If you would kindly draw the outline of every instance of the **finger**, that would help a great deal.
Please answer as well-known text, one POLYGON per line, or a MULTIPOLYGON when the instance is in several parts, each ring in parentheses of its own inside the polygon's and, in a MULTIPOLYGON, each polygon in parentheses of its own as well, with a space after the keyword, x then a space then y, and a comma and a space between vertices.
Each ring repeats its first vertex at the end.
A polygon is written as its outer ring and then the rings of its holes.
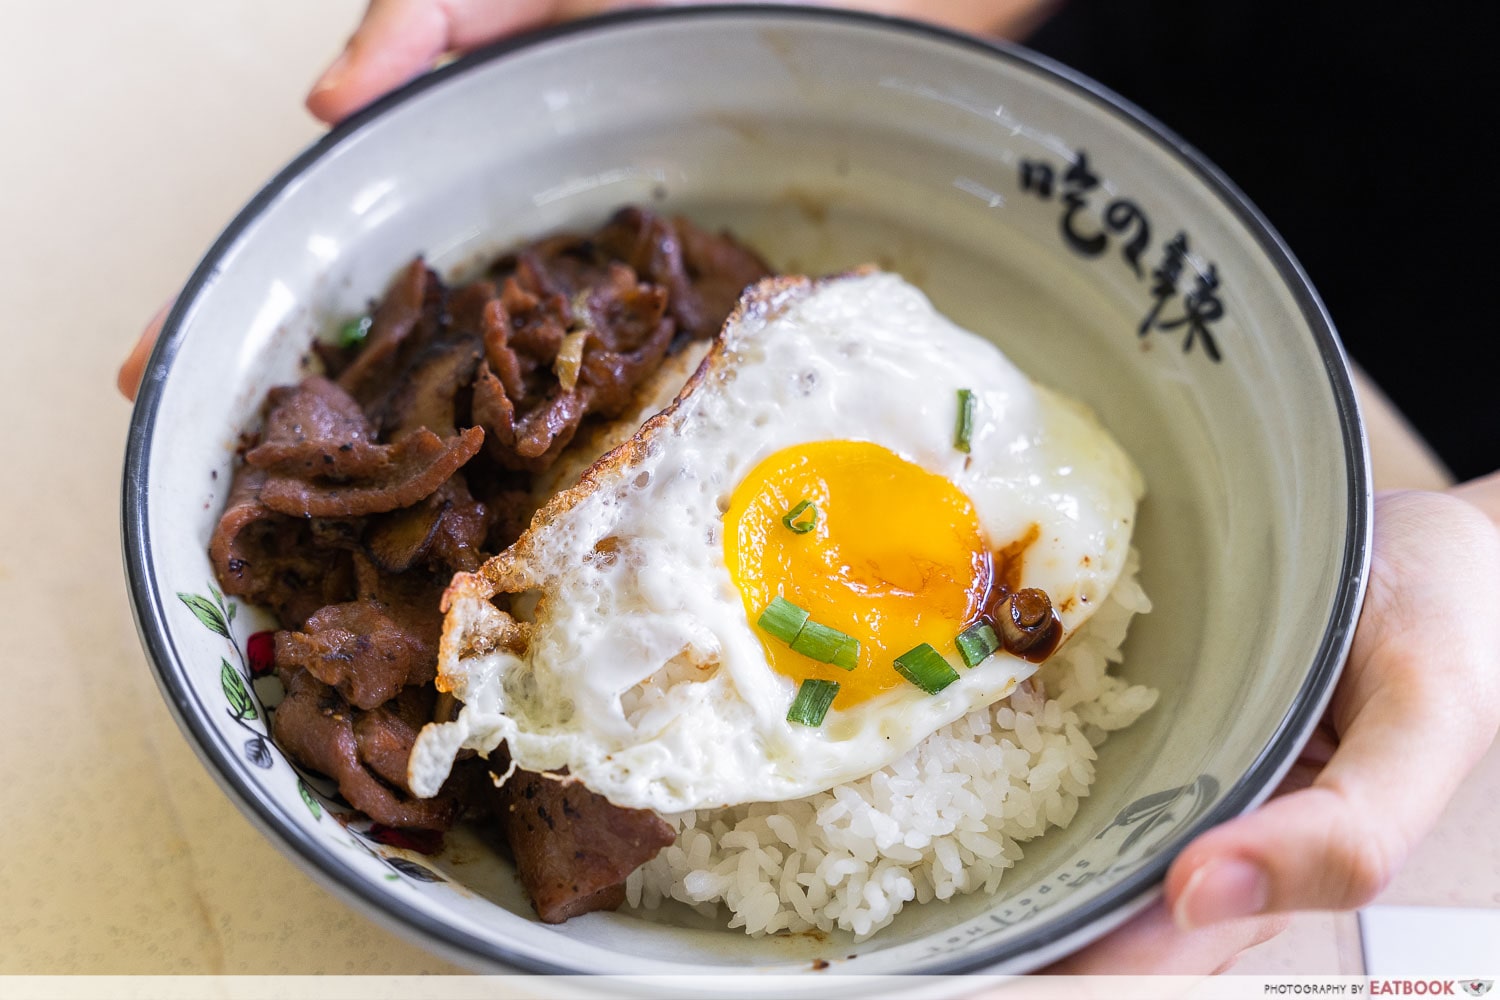
POLYGON ((1151 907, 1102 939, 1044 969, 1045 973, 1063 975, 1206 975, 1219 973, 1231 966, 1244 951, 1272 938, 1284 928, 1287 918, 1280 914, 1232 921, 1185 932, 1176 926, 1165 903, 1159 901, 1151 907))
POLYGON ((1348 909, 1368 903, 1387 883, 1416 842, 1431 828, 1459 783, 1494 739, 1499 708, 1496 693, 1500 654, 1500 535, 1477 509, 1455 498, 1431 492, 1381 495, 1375 507, 1375 542, 1368 593, 1346 670, 1334 697, 1332 716, 1340 744, 1311 786, 1287 795, 1203 835, 1178 856, 1167 876, 1166 895, 1179 926, 1191 928, 1257 913, 1311 909, 1348 909))
POLYGON ((449 51, 469 49, 542 23, 559 12, 563 0, 373 0, 345 48, 313 86, 306 103, 313 116, 334 124, 386 93, 431 68, 440 57, 449 51))
POLYGON ((134 401, 143 378, 146 364, 173 302, 169 299, 154 315, 148 322, 117 374, 117 387, 126 400, 134 401))
POLYGON ((931 21, 957 30, 978 34, 993 34, 1012 39, 1024 38, 1043 23, 1061 4, 1063 0, 988 0, 982 3, 966 0, 845 0, 841 5, 879 13, 931 21))

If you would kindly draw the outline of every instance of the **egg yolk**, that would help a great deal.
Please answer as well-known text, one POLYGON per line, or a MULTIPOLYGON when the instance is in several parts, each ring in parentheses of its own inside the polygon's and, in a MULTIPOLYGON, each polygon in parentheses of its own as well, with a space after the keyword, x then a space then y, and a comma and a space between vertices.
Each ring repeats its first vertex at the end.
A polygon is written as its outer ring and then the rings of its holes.
MULTIPOLYGON (((724 519, 725 563, 739 589, 752 627, 771 600, 778 595, 810 613, 810 620, 840 631, 860 641, 857 666, 852 670, 817 662, 757 628, 771 668, 796 681, 815 677, 840 683, 834 707, 846 708, 909 682, 894 670, 894 659, 924 642, 953 658, 957 634, 980 616, 991 584, 992 560, 971 501, 950 482, 874 443, 836 440, 796 445, 772 454, 751 471, 733 491, 724 519), (784 517, 805 499, 816 508, 816 524, 802 534, 784 524, 784 517)), ((793 522, 806 523, 814 513, 808 507, 793 522)))

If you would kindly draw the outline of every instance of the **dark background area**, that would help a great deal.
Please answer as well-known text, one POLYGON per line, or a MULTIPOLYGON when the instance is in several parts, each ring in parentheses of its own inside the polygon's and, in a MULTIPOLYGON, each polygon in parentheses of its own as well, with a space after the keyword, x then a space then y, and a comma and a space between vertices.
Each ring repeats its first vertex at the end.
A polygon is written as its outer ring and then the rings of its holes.
POLYGON ((1157 117, 1224 170, 1279 230, 1323 297, 1346 348, 1418 428, 1460 480, 1500 469, 1500 405, 1493 397, 1500 365, 1493 350, 1497 205, 1491 160, 1495 148, 1497 59, 1486 6, 1445 3, 1398 5, 1227 0, 1072 0, 1026 44, 1094 78, 1157 117))

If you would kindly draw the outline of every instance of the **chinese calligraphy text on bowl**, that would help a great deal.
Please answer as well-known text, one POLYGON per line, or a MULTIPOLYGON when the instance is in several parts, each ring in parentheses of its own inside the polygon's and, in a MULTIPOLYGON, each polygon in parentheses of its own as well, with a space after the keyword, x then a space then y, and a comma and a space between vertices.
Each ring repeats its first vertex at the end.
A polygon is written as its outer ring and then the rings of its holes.
POLYGON ((423 79, 344 124, 271 181, 211 250, 170 317, 134 418, 126 472, 125 551, 141 632, 169 703, 210 769, 253 821, 313 875, 385 922, 481 969, 623 973, 1028 971, 1093 940, 1153 900, 1170 859, 1193 835, 1266 797, 1325 706, 1357 614, 1367 560, 1369 489, 1362 435, 1342 352, 1311 287, 1267 225, 1226 180, 1162 129, 1089 83, 1023 53, 915 25, 829 11, 746 7, 640 12, 551 30, 486 50, 423 79), (556 229, 596 225, 618 204, 645 203, 732 230, 784 272, 826 273, 872 262, 905 275, 958 323, 995 340, 1025 372, 1090 404, 1139 465, 1148 486, 1134 540, 1155 610, 1133 626, 1122 671, 1162 696, 1140 723, 1101 747, 1097 783, 1070 826, 1034 842, 998 893, 912 907, 867 943, 820 937, 756 939, 725 929, 674 927, 602 912, 555 927, 539 924, 503 865, 452 864, 339 822, 316 777, 300 775, 269 741, 256 675, 265 657, 265 617, 216 595, 205 549, 230 483, 236 441, 271 386, 295 379, 310 339, 380 294, 397 268, 419 252, 440 272, 460 272, 506 245, 556 229))

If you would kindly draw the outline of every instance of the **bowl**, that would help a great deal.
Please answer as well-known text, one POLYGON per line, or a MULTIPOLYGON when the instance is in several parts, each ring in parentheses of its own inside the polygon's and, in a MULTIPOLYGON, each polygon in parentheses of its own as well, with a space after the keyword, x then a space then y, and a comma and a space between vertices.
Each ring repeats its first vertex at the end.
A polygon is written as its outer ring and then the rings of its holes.
POLYGON ((133 416, 125 471, 123 547, 139 630, 167 702, 207 767, 252 821, 312 876, 389 926, 478 969, 620 974, 819 974, 834 991, 842 974, 1028 972, 1095 939, 1154 901, 1172 857, 1202 830, 1252 808, 1272 791, 1324 710, 1350 641, 1367 575, 1371 492, 1363 434, 1344 354, 1313 288, 1271 227, 1224 176, 1162 126, 1099 86, 1028 52, 919 24, 824 9, 755 6, 636 11, 558 27, 497 44, 423 77, 332 130, 256 194, 208 252, 169 315, 133 416), (377 840, 347 818, 318 777, 299 773, 267 738, 264 684, 245 681, 270 619, 217 593, 205 550, 230 482, 237 445, 269 387, 295 379, 312 338, 363 308, 418 251, 441 272, 460 273, 512 243, 560 228, 594 225, 623 203, 643 203, 731 229, 783 271, 825 273, 872 261, 908 276, 951 318, 998 343, 1025 372, 1090 404, 1139 464, 1148 487, 1134 538, 1155 609, 1132 627, 1121 671, 1162 693, 1156 708, 1101 747, 1097 783, 1070 825, 1035 841, 996 893, 908 907, 890 927, 860 944, 836 934, 762 938, 600 912, 553 927, 539 923, 502 860, 458 835, 450 852, 432 859, 377 840))

